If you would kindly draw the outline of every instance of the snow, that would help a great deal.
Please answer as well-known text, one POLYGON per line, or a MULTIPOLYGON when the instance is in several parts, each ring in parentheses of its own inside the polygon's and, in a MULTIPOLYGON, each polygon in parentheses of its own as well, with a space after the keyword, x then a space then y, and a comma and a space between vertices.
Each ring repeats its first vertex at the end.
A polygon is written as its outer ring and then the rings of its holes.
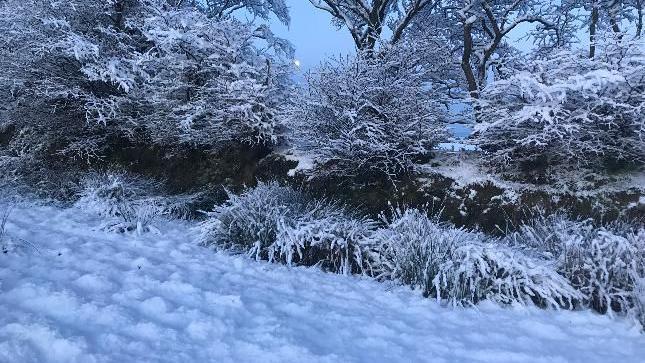
POLYGON ((295 150, 288 150, 282 154, 288 160, 297 162, 296 166, 288 171, 287 175, 291 177, 295 176, 298 172, 305 172, 309 171, 313 169, 315 165, 315 157, 295 150))
POLYGON ((39 249, 21 248, 0 256, 0 362, 401 362, 642 362, 645 355, 645 336, 630 322, 598 315, 591 312, 547 311, 530 308, 507 308, 486 304, 473 308, 444 308, 408 289, 375 282, 365 278, 326 274, 314 269, 294 268, 255 262, 243 257, 216 252, 196 246, 190 222, 159 222, 160 234, 126 235, 104 232, 99 228, 104 222, 78 209, 61 209, 50 207, 21 206, 14 209, 7 225, 7 235, 36 244, 39 249))
MULTIPOLYGON (((523 191, 541 191, 555 196, 570 193, 580 197, 594 197, 606 193, 619 193, 627 191, 645 194, 645 171, 635 171, 628 174, 614 175, 610 179, 598 174, 590 174, 580 170, 570 172, 561 171, 557 174, 559 179, 552 184, 540 185, 508 180, 498 174, 492 173, 482 166, 477 151, 459 152, 457 158, 450 158, 450 151, 445 147, 434 161, 439 165, 416 165, 417 170, 427 175, 418 179, 429 185, 434 180, 429 176, 436 174, 452 179, 457 187, 464 187, 475 184, 483 185, 489 183, 505 190, 504 198, 509 201, 517 201, 523 191), (602 181, 604 185, 598 186, 598 180, 602 181), (590 181, 589 176, 597 178, 590 181)), ((625 209, 636 207, 638 203, 629 203, 625 209)))
POLYGON ((478 148, 474 145, 472 145, 460 142, 446 142, 444 143, 439 143, 436 148, 438 150, 449 151, 451 152, 478 151, 478 148))

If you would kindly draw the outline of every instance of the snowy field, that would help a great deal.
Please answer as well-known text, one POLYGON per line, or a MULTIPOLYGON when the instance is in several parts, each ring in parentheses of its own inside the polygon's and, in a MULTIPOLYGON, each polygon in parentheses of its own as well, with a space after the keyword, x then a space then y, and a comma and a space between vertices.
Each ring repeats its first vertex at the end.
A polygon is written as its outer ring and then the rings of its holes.
POLYGON ((628 321, 600 316, 590 312, 546 311, 485 305, 475 309, 453 309, 441 307, 409 290, 358 278, 325 274, 314 269, 292 268, 255 262, 245 258, 220 254, 194 245, 189 223, 165 222, 158 225, 161 233, 140 236, 110 234, 99 229, 101 222, 77 209, 62 210, 48 207, 20 208, 13 210, 6 231, 15 239, 20 238, 37 245, 39 251, 23 248, 0 256, 0 362, 62 362, 66 363, 117 362, 549 362, 645 362, 645 337, 628 321))

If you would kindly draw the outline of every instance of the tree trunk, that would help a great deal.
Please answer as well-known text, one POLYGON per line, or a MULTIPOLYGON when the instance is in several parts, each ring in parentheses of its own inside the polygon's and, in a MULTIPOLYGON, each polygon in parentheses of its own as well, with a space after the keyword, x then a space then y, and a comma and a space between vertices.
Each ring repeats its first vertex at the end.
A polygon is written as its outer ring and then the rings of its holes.
POLYGON ((121 30, 123 29, 123 14, 125 10, 125 0, 116 0, 114 3, 115 14, 114 21, 114 25, 116 29, 121 30))
POLYGON ((595 43, 596 39, 595 40, 596 31, 599 15, 599 11, 598 6, 595 0, 592 3, 591 20, 590 18, 589 33, 590 44, 589 53, 589 58, 595 58, 596 47, 595 43))
POLYGON ((636 38, 640 38, 642 32, 643 22, 643 1, 641 0, 637 0, 636 2, 637 14, 638 20, 637 18, 636 33, 636 38))
POLYGON ((476 77, 472 69, 472 66, 470 61, 471 59, 473 49, 472 24, 468 23, 464 23, 464 33, 463 38, 464 42, 464 46, 461 63, 461 67, 464 73, 467 83, 469 93, 471 97, 475 98, 479 98, 479 89, 476 77))

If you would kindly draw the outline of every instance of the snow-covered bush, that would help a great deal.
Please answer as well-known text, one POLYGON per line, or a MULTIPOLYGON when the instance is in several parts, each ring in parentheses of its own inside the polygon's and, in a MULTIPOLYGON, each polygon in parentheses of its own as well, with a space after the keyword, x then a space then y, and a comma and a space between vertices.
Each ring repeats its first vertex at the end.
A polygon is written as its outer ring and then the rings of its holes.
POLYGON ((117 219, 118 222, 108 221, 104 228, 111 231, 122 232, 137 231, 137 233, 157 230, 153 225, 156 219, 161 216, 180 218, 187 216, 188 212, 187 202, 191 199, 182 196, 166 197, 161 196, 161 185, 156 182, 126 174, 118 173, 95 173, 89 175, 82 181, 76 206, 84 210, 95 213, 107 219, 117 219))
POLYGON ((416 209, 397 210, 393 211, 393 217, 386 220, 387 226, 378 230, 373 236, 372 240, 376 250, 376 259, 379 269, 378 278, 397 280, 405 284, 422 289, 427 296, 435 289, 433 281, 439 272, 440 265, 444 263, 450 258, 451 252, 458 246, 469 243, 475 243, 483 239, 483 236, 439 222, 437 218, 429 218, 426 212, 416 209))
POLYGON ((311 200, 301 192, 275 183, 261 183, 240 195, 229 193, 229 200, 208 213, 208 218, 199 226, 200 234, 198 239, 200 243, 247 254, 257 259, 282 262, 287 264, 318 265, 325 269, 339 273, 362 272, 367 263, 368 254, 364 250, 365 239, 372 231, 374 223, 368 219, 355 217, 340 205, 326 201, 311 200))
POLYGON ((545 57, 537 57, 525 65, 525 69, 515 72, 508 78, 493 82, 482 91, 478 124, 475 129, 475 141, 478 147, 485 152, 486 163, 501 171, 508 173, 529 172, 536 178, 555 177, 557 172, 589 170, 603 172, 643 166, 645 159, 645 46, 642 40, 631 41, 620 39, 597 40, 597 48, 602 51, 592 59, 581 50, 559 50, 551 52, 545 57))
POLYGON ((386 227, 379 230, 373 236, 376 254, 375 260, 379 265, 380 278, 394 279, 422 290, 425 296, 434 296, 441 301, 446 301, 454 305, 475 304, 483 300, 488 300, 505 304, 516 303, 527 304, 532 303, 551 306, 570 306, 573 299, 580 295, 550 265, 543 260, 531 258, 520 250, 507 247, 497 240, 479 233, 463 230, 428 217, 425 212, 415 209, 410 209, 403 211, 396 211, 386 227))
POLYGON ((555 267, 560 274, 569 280, 571 285, 584 294, 579 303, 601 312, 628 312, 635 308, 638 301, 637 282, 645 276, 645 228, 634 226, 628 223, 615 223, 596 228, 590 220, 575 221, 559 215, 538 218, 523 226, 509 237, 512 244, 526 246, 543 253, 546 257, 555 260, 555 267))
POLYGON ((200 224, 200 230, 199 243, 206 245, 211 245, 240 252, 247 252, 252 251, 256 258, 268 258, 268 256, 260 256, 260 253, 266 253, 266 248, 275 241, 279 222, 283 220, 293 221, 299 216, 306 213, 306 200, 301 193, 291 188, 273 183, 260 183, 254 188, 250 188, 240 195, 228 192, 228 202, 217 206, 207 214, 208 218, 200 224))
POLYGON ((558 258, 564 248, 569 245, 579 245, 584 240, 593 238, 594 228, 590 220, 583 221, 572 219, 565 215, 560 213, 548 215, 544 212, 538 210, 523 224, 515 231, 509 234, 506 239, 509 244, 513 246, 531 249, 548 258, 554 259, 558 258))
POLYGON ((165 145, 188 144, 217 149, 231 142, 271 144, 277 142, 279 123, 277 118, 288 84, 289 66, 285 60, 292 57, 291 48, 275 38, 265 27, 253 27, 232 18, 225 20, 209 17, 204 13, 189 7, 152 12, 146 16, 133 20, 147 41, 154 45, 145 56, 134 55, 138 69, 143 72, 145 78, 136 83, 128 94, 127 105, 137 105, 133 110, 123 109, 117 116, 147 128, 154 142, 165 145), (259 50, 260 38, 264 40, 269 49, 259 50))
POLYGON ((89 212, 97 214, 104 217, 118 217, 124 214, 129 214, 126 210, 130 208, 124 205, 129 202, 143 197, 159 187, 156 183, 124 173, 118 172, 107 172, 105 173, 93 173, 88 175, 82 180, 76 205, 80 208, 89 212))
POLYGON ((307 76, 307 87, 300 98, 294 102, 289 114, 289 125, 293 128, 292 141, 296 148, 312 156, 318 166, 312 170, 316 176, 330 174, 349 176, 377 174, 392 178, 412 171, 415 163, 430 157, 432 148, 444 137, 444 114, 442 106, 432 96, 432 88, 428 81, 427 72, 417 54, 402 47, 382 50, 377 56, 370 53, 325 62, 307 76))
POLYGON ((344 274, 359 273, 372 273, 373 266, 370 262, 370 248, 369 239, 375 228, 375 223, 367 218, 359 218, 349 215, 343 210, 332 204, 323 204, 320 209, 315 209, 295 222, 295 226, 280 221, 275 242, 268 248, 270 260, 281 260, 288 264, 317 265, 326 270, 344 274))
MULTIPOLYGON (((35 159, 41 164, 52 159, 60 151, 65 157, 94 160, 105 151, 105 138, 120 132, 117 127, 107 127, 107 122, 89 123, 85 119, 93 114, 90 108, 100 104, 106 106, 128 86, 127 78, 120 71, 125 68, 126 56, 120 62, 119 57, 135 50, 131 48, 133 40, 124 32, 115 31, 109 16, 116 13, 116 1, 38 1, 34 0, 20 1, 7 0, 0 3, 0 30, 3 34, 0 49, 0 98, 3 126, 15 130, 6 147, 5 154, 21 159, 26 163, 35 159), (84 71, 87 63, 99 60, 111 63, 112 82, 104 83, 88 78, 84 71)), ((128 1, 128 15, 139 12, 142 6, 128 1)), ((28 164, 26 171, 34 166, 28 164)))
POLYGON ((458 246, 452 251, 446 262, 441 265, 437 276, 434 280, 434 289, 437 299, 441 300, 445 299, 454 305, 473 304, 483 300, 490 300, 498 303, 507 304, 515 303, 554 307, 572 307, 574 302, 583 295, 572 287, 567 279, 558 274, 552 264, 544 260, 530 257, 520 250, 515 250, 498 243, 472 243, 458 246))
POLYGON ((270 144, 276 141, 278 125, 276 117, 283 96, 289 87, 287 59, 291 57, 288 43, 273 36, 266 26, 257 26, 228 15, 232 10, 250 6, 256 14, 267 15, 273 8, 285 21, 289 19, 282 1, 230 2, 226 1, 190 2, 159 0, 72 0, 66 1, 0 0, 0 110, 0 157, 14 174, 35 174, 34 180, 43 179, 44 170, 63 165, 60 169, 72 169, 82 163, 101 163, 105 157, 117 153, 124 144, 159 146, 170 154, 175 148, 224 149, 229 143, 250 144, 270 144))

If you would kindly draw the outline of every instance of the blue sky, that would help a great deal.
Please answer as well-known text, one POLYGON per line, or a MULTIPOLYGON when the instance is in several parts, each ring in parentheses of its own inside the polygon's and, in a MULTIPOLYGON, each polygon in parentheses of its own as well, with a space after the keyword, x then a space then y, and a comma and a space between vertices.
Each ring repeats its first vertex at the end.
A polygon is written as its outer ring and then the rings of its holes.
MULTIPOLYGON (((322 10, 317 9, 307 0, 284 0, 290 10, 291 24, 286 26, 274 18, 270 23, 271 29, 279 36, 292 42, 296 49, 296 59, 300 60, 303 72, 317 65, 326 57, 333 57, 354 52, 354 43, 347 29, 338 29, 332 24, 330 15, 322 10)), ((520 49, 526 50, 531 48, 531 40, 521 39, 532 26, 527 24, 520 26, 509 34, 509 39, 520 49)))
POLYGON ((325 57, 346 54, 354 51, 354 43, 348 31, 344 29, 337 30, 331 22, 331 16, 322 10, 317 9, 306 0, 285 0, 290 9, 291 23, 288 27, 276 20, 271 22, 271 27, 276 35, 287 39, 293 43, 296 49, 296 58, 300 60, 302 69, 306 70, 319 64, 325 57))

